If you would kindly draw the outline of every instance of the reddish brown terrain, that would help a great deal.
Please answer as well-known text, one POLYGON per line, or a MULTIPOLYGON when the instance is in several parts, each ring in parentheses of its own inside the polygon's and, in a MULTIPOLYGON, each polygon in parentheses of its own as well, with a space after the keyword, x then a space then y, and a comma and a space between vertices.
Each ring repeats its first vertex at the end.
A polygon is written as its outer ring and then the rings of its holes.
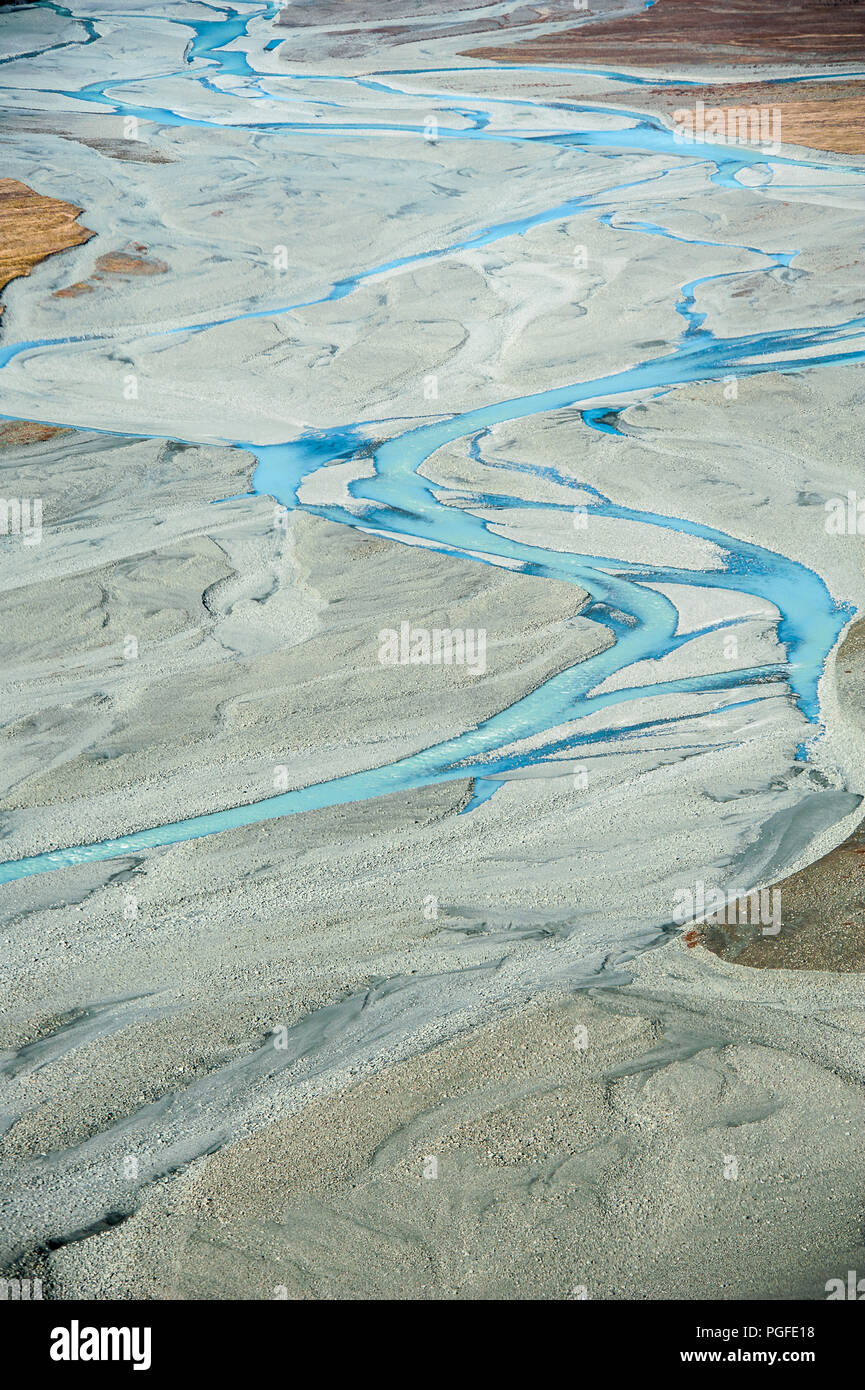
POLYGON ((87 241, 95 234, 75 221, 83 210, 72 204, 40 195, 23 183, 12 179, 0 179, 0 291, 13 279, 30 273, 33 267, 49 256, 87 241))
POLYGON ((865 5, 862 0, 802 0, 798 3, 781 3, 777 0, 659 0, 651 9, 632 16, 605 20, 526 41, 519 45, 474 50, 469 56, 516 62, 578 64, 582 62, 658 69, 738 64, 858 62, 865 58, 865 5))

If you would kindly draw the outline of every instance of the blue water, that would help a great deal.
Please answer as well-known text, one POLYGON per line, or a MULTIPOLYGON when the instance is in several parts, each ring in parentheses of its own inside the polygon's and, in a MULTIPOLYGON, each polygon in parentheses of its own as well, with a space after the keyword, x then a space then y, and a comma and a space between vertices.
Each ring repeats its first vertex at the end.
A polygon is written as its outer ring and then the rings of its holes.
MULTIPOLYGON (((766 682, 787 689, 816 737, 820 731, 819 681, 828 655, 854 610, 832 598, 820 576, 799 561, 696 522, 621 506, 601 492, 549 468, 534 470, 574 490, 575 502, 596 516, 633 522, 696 537, 716 547, 717 568, 697 569, 627 562, 616 557, 562 553, 502 536, 469 509, 448 505, 448 490, 423 478, 421 468, 437 449, 463 439, 477 458, 493 425, 577 407, 587 428, 620 437, 617 403, 630 394, 659 397, 678 384, 865 360, 865 317, 830 326, 758 332, 726 339, 716 336, 695 303, 700 286, 743 272, 730 270, 703 275, 682 286, 676 307, 683 331, 666 353, 598 378, 486 404, 406 430, 373 449, 374 476, 351 483, 351 496, 366 504, 361 515, 341 506, 306 508, 335 522, 381 532, 467 558, 573 584, 591 596, 583 614, 611 632, 613 646, 551 678, 518 702, 458 736, 383 767, 98 843, 41 854, 0 865, 0 883, 69 864, 108 859, 286 815, 475 775, 474 792, 462 814, 471 814, 497 792, 501 776, 559 753, 616 741, 622 744, 685 722, 659 718, 624 726, 611 716, 610 726, 562 737, 561 726, 642 697, 731 692, 730 710, 751 702, 742 688, 766 682), (681 635, 676 606, 654 586, 669 584, 736 590, 775 605, 785 661, 746 670, 728 670, 597 693, 605 681, 638 661, 663 658, 709 631, 736 626, 737 619, 681 635), (531 753, 505 752, 515 739, 534 739, 531 753)), ((774 251, 684 237, 651 222, 625 220, 609 204, 614 194, 664 176, 656 174, 482 227, 447 247, 413 253, 345 276, 315 298, 174 328, 158 336, 198 332, 243 319, 270 318, 313 304, 347 297, 372 276, 523 234, 532 228, 588 211, 619 231, 754 255, 766 275, 790 266, 796 249, 774 251)), ((620 153, 662 154, 707 165, 716 184, 752 198, 735 179, 741 168, 801 163, 740 146, 682 146, 660 122, 638 114, 628 130, 579 130, 578 116, 605 108, 579 103, 556 103, 577 117, 574 129, 545 135, 491 132, 488 114, 465 105, 443 107, 465 123, 439 132, 442 139, 521 141, 598 150, 613 159, 620 153)), ((269 447, 238 439, 225 440, 257 455, 254 489, 295 509, 302 480, 328 462, 368 453, 379 422, 358 420, 269 447)), ((220 18, 194 23, 178 18, 193 33, 184 55, 187 74, 211 88, 224 74, 259 82, 247 51, 224 45, 245 39, 252 19, 273 16, 273 4, 250 15, 212 4, 220 18)), ((110 102, 116 111, 167 124, 220 125, 159 107, 132 105, 115 94, 124 82, 110 78, 71 94, 86 102, 110 102)), ((261 126, 320 138, 385 129, 423 132, 424 125, 291 123, 261 126)), ((5 345, 0 352, 0 371, 19 355, 107 340, 97 335, 5 345)), ((566 512, 564 505, 482 496, 477 505, 497 508, 500 520, 511 507, 566 512)), ((634 83, 649 80, 605 72, 604 77, 634 83)), ((350 82, 393 90, 369 79, 342 78, 350 82)), ((808 758, 805 741, 797 757, 808 758)))

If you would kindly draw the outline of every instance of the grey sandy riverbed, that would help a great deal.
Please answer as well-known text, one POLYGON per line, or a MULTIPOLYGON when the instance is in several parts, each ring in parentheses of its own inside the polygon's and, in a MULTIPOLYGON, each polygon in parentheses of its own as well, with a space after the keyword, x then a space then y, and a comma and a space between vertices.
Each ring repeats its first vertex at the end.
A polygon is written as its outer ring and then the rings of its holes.
MULTIPOLYGON (((865 349, 851 270, 860 249, 863 172, 853 156, 785 144, 781 153, 677 145, 664 92, 632 74, 470 59, 469 46, 553 37, 573 22, 573 6, 446 9, 420 1, 394 33, 372 0, 356 35, 328 8, 296 27, 257 6, 237 19, 183 5, 94 19, 73 5, 68 16, 38 8, 1 17, 19 36, 3 72, 10 176, 81 216, 92 237, 38 263, 3 290, 1 495, 41 501, 40 538, 7 525, 0 557, 3 686, 0 929, 0 1265, 38 1277, 54 1299, 821 1299, 828 1280, 863 1265, 861 1090, 865 1058, 857 888, 825 876, 857 863, 863 799, 862 535, 827 531, 827 507, 856 488, 865 349), (699 882, 782 891, 781 932, 683 934, 672 913, 679 892, 699 882), (382 661, 382 631, 484 633, 484 662, 382 661), (153 845, 139 837, 211 816, 153 845), (270 819, 255 808, 297 794, 270 819)), ((754 69, 763 89, 784 74, 770 61, 754 69)))

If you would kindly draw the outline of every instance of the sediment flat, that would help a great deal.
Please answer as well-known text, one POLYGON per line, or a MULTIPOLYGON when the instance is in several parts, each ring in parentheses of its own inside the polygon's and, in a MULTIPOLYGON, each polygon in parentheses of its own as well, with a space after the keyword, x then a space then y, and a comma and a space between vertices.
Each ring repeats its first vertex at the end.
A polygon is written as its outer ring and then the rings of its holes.
POLYGON ((218 21, 182 4, 103 25, 70 0, 70 12, 12 11, 5 97, 7 283, 4 291, 0 495, 41 502, 41 528, 0 537, 2 721, 0 952, 0 1269, 39 1275, 52 1299, 821 1299, 828 1280, 862 1265, 862 821, 865 757, 862 536, 827 534, 826 506, 858 486, 865 355, 857 301, 863 172, 856 160, 863 8, 690 3, 491 4, 304 2, 218 21), (672 912, 682 885, 741 882, 782 892, 781 933, 684 931, 672 912), (782 154, 674 143, 672 114, 695 103, 780 109, 782 154), (486 668, 380 660, 382 630, 483 630, 486 668))

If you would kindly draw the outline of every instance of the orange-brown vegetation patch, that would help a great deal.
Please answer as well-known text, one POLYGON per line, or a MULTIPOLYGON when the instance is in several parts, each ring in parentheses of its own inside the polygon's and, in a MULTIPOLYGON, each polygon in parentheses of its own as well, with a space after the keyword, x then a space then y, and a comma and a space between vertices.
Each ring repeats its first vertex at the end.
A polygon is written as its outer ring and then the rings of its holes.
POLYGON ((92 292, 110 277, 150 276, 165 273, 168 269, 166 263, 155 258, 147 258, 144 254, 148 249, 144 244, 132 243, 130 248, 106 253, 97 258, 94 270, 89 279, 62 288, 54 292, 54 297, 59 298, 75 297, 79 295, 92 292))
MULTIPOLYGON (((152 275, 165 273, 169 267, 163 262, 155 259, 151 260, 123 251, 105 253, 96 260, 96 274, 139 275, 152 275)), ((136 245, 135 251, 147 251, 146 247, 136 245)))
POLYGON ((0 448, 14 447, 43 442, 57 435, 71 433, 68 429, 32 422, 16 420, 0 422, 0 448))
POLYGON ((865 87, 848 81, 827 81, 816 83, 788 83, 781 90, 761 83, 709 84, 702 88, 654 89, 652 94, 670 115, 676 109, 691 107, 697 99, 702 99, 707 108, 769 108, 778 114, 781 143, 856 155, 865 152, 865 87))
POLYGON ((85 242, 95 234, 75 221, 83 210, 70 203, 40 195, 26 185, 14 179, 0 179, 0 292, 12 279, 29 274, 33 267, 51 255, 85 242))

